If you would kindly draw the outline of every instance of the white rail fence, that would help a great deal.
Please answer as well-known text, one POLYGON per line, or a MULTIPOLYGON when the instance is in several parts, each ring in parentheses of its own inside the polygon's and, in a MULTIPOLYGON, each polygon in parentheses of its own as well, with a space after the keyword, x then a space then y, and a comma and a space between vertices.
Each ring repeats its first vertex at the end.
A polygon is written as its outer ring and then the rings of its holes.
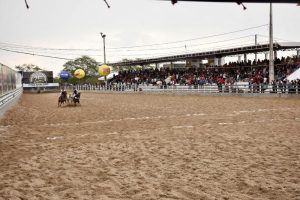
MULTIPOLYGON (((256 84, 251 85, 246 82, 241 82, 231 85, 218 85, 214 84, 200 85, 189 85, 191 86, 185 85, 152 85, 132 84, 128 85, 124 84, 116 84, 104 86, 102 85, 89 85, 91 84, 78 85, 74 86, 79 90, 93 91, 106 92, 137 92, 141 91, 146 92, 174 92, 197 93, 243 93, 247 94, 252 93, 260 93, 295 94, 300 94, 300 86, 297 84, 293 85, 289 84, 283 85, 284 84, 279 85, 263 84, 258 85, 256 84)), ((68 89, 72 89, 71 87, 68 89)))

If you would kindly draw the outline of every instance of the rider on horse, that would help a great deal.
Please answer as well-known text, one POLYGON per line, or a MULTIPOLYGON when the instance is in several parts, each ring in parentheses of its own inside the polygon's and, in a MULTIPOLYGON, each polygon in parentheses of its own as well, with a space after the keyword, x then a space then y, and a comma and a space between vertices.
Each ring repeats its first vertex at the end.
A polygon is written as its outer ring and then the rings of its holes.
POLYGON ((60 106, 65 103, 68 99, 67 98, 67 91, 63 88, 58 99, 58 106, 60 106))
POLYGON ((80 94, 75 87, 72 94, 72 99, 74 104, 75 103, 76 106, 76 103, 80 103, 80 94))
POLYGON ((76 88, 74 88, 72 95, 73 99, 78 93, 78 92, 76 88))
POLYGON ((67 91, 63 88, 61 92, 61 96, 64 98, 68 97, 67 96, 67 91))

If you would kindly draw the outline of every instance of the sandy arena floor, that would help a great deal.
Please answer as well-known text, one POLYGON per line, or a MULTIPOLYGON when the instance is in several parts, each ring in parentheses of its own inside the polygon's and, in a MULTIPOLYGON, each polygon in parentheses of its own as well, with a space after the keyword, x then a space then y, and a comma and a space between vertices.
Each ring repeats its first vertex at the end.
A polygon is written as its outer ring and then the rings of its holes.
POLYGON ((49 199, 54 200, 77 199, 84 200, 129 199, 145 200, 150 199, 218 199, 231 200, 274 199, 283 200, 300 199, 300 98, 261 98, 184 96, 137 94, 104 94, 82 93, 82 106, 57 108, 58 94, 24 94, 19 103, 0 120, 0 200, 24 200, 49 199))

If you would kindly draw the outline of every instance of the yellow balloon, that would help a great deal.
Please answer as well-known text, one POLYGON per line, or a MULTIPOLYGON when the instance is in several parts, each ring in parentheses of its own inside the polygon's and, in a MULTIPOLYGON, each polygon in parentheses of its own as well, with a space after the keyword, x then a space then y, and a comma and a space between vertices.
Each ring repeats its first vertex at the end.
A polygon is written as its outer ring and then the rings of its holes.
POLYGON ((110 74, 110 69, 107 65, 103 64, 105 65, 101 65, 98 70, 98 72, 100 76, 106 76, 110 74))
POLYGON ((74 72, 74 76, 79 79, 83 78, 85 75, 85 73, 82 69, 78 69, 74 72))

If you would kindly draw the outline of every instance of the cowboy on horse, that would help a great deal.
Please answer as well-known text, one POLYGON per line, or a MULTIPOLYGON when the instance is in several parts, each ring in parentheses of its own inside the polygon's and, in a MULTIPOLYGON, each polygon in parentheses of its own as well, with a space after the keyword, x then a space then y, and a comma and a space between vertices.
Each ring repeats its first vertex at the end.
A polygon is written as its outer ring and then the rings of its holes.
POLYGON ((58 101, 58 106, 60 106, 66 102, 68 100, 67 95, 67 91, 63 88, 60 94, 58 101))

